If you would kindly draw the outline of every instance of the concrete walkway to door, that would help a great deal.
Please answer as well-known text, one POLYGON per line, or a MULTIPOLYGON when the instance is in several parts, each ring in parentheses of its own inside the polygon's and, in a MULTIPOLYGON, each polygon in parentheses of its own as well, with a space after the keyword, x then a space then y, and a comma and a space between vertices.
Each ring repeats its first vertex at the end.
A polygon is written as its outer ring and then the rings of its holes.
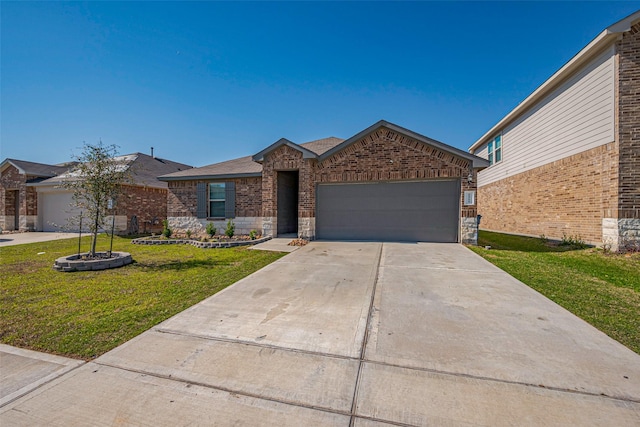
POLYGON ((308 425, 365 426, 404 425, 598 425, 635 426, 640 423, 640 357, 460 245, 340 242, 312 242, 108 353, 65 374, 0 409, 0 425, 258 425, 291 426, 308 425))

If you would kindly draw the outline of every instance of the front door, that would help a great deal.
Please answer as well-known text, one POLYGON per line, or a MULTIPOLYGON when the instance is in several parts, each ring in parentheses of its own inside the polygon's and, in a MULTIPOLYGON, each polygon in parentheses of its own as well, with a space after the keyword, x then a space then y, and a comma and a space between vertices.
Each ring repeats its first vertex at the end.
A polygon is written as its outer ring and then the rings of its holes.
POLYGON ((298 228, 298 171, 277 171, 277 235, 290 234, 295 233, 297 236, 298 228))

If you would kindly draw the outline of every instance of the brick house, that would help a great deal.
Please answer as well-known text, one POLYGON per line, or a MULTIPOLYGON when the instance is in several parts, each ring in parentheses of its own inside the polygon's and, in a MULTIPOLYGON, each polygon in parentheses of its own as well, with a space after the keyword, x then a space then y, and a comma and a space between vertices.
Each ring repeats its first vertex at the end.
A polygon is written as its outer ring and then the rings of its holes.
POLYGON ((12 159, 5 159, 0 165, 0 230, 24 230, 35 230, 37 222, 37 195, 34 184, 66 172, 73 164, 52 165, 12 159))
POLYGON ((295 234, 306 239, 325 238, 332 239, 464 242, 475 243, 477 239, 475 194, 477 171, 489 164, 486 160, 385 121, 381 121, 346 140, 332 137, 301 144, 281 139, 254 155, 162 176, 158 178, 168 183, 168 218, 172 229, 203 232, 207 223, 212 221, 218 229, 224 228, 225 220, 233 219, 238 233, 247 233, 253 229, 272 236, 295 234))
MULTIPOLYGON (((69 177, 70 167, 51 166, 7 159, 0 167, 2 174, 2 197, 1 212, 4 216, 5 230, 19 229, 23 231, 56 231, 67 230, 74 231, 79 229, 79 225, 71 219, 79 213, 72 206, 72 191, 61 187, 62 182, 69 177), (15 210, 14 196, 21 197, 20 212, 25 212, 26 218, 20 220, 20 227, 12 226, 11 221, 16 221, 10 216, 15 210), (15 165, 38 165, 39 169, 52 172, 47 175, 41 172, 40 176, 34 177, 34 166, 20 172, 15 165), (16 179, 20 180, 22 187, 16 188, 16 179)), ((133 231, 158 230, 162 228, 161 221, 166 218, 167 184, 155 178, 159 175, 192 168, 190 166, 139 153, 116 157, 125 164, 131 175, 131 182, 123 186, 123 190, 114 208, 116 231, 122 233, 133 231)))
POLYGON ((611 246, 614 250, 625 245, 640 243, 640 11, 607 28, 470 147, 469 152, 489 160, 490 166, 478 174, 478 212, 482 215, 481 228, 487 230, 560 239, 563 235, 579 237, 591 244, 611 246))

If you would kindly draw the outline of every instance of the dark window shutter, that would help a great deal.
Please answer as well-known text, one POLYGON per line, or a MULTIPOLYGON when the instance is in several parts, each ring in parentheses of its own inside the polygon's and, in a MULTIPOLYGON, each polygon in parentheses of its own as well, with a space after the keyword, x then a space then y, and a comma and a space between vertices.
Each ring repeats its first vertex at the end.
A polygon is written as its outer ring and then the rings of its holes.
POLYGON ((231 181, 225 183, 225 218, 235 218, 236 214, 235 205, 235 182, 231 181))
POLYGON ((196 190, 197 190, 197 218, 207 218, 207 184, 202 182, 198 182, 196 190))

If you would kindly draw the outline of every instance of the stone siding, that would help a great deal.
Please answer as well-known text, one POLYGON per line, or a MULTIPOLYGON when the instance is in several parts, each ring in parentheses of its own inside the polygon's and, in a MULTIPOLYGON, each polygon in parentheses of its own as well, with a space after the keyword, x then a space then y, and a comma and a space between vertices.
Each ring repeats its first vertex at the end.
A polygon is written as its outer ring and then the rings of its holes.
POLYGON ((622 38, 617 42, 618 64, 618 135, 620 160, 619 161, 619 204, 617 218, 622 219, 633 219, 640 220, 640 23, 631 27, 630 31, 623 34, 622 38))
POLYGON ((480 187, 478 201, 478 213, 482 215, 481 229, 517 234, 537 236, 544 235, 549 238, 560 239, 563 235, 577 236, 592 244, 602 244, 602 217, 613 217, 616 211, 617 155, 615 143, 610 143, 505 179, 480 187))
MULTIPOLYGON (((215 220, 199 219, 194 216, 188 216, 184 217, 168 217, 169 226, 175 233, 182 234, 189 230, 196 236, 200 235, 204 236, 206 232, 207 223, 212 222, 216 228, 218 234, 224 234, 227 226, 227 220, 215 220)), ((263 225, 262 218, 256 217, 237 217, 232 220, 235 227, 235 235, 248 235, 253 229, 262 233, 263 225)), ((263 234, 267 236, 272 234, 263 234)))

